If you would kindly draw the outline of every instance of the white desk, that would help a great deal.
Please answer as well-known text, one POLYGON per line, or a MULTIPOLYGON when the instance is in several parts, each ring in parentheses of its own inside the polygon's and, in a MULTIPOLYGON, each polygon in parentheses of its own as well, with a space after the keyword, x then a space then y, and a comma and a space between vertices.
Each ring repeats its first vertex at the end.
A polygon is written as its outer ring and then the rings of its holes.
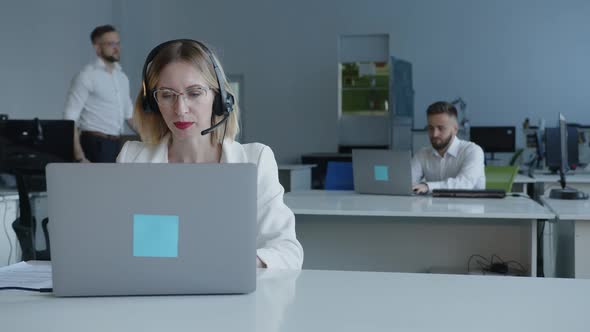
MULTIPOLYGON (((514 184, 517 185, 524 185, 531 184, 531 180, 535 185, 535 190, 539 196, 543 196, 547 190, 560 187, 559 181, 560 177, 556 174, 552 174, 541 172, 532 173, 534 178, 531 178, 525 175, 519 174, 515 177, 514 184)), ((566 174, 566 181, 568 186, 587 192, 590 192, 590 172, 586 171, 577 171, 566 174)), ((529 195, 534 196, 534 193, 529 192, 529 195)))
POLYGON ((467 261, 472 254, 479 254, 489 258, 493 254, 518 261, 528 268, 532 275, 536 275, 537 237, 537 220, 554 219, 554 214, 536 202, 524 197, 508 197, 504 199, 475 199, 435 198, 427 196, 412 196, 360 195, 350 191, 308 191, 285 194, 285 203, 296 213, 296 231, 305 251, 304 269, 388 271, 403 272, 423 272, 434 271, 467 272, 467 261))
POLYGON ((516 174, 513 183, 518 183, 525 184, 536 183, 536 181, 535 179, 530 177, 527 175, 520 174, 516 174))
POLYGON ((556 224, 550 225, 555 229, 551 232, 554 234, 553 242, 555 247, 558 273, 563 276, 572 276, 576 278, 590 278, 590 200, 560 200, 543 197, 541 201, 556 213, 558 220, 556 224))
POLYGON ((519 192, 529 194, 532 198, 532 192, 529 191, 529 185, 535 185, 536 183, 535 179, 530 177, 527 175, 520 174, 516 174, 516 175, 513 182, 512 188, 512 192, 519 192))
POLYGON ((13 291, 0 293, 0 319, 3 331, 42 331, 46 332, 95 331, 145 331, 218 331, 263 332, 338 331, 342 332, 373 331, 485 331, 586 332, 590 323, 587 309, 590 280, 526 278, 364 272, 316 271, 271 271, 260 271, 256 292, 248 295, 222 296, 107 297, 101 298, 55 298, 51 295, 13 291))

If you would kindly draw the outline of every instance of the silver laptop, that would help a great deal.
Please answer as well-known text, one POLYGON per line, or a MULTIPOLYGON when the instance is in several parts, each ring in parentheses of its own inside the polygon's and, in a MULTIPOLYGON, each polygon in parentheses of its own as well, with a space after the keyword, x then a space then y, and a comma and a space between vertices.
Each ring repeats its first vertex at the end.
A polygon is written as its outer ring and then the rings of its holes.
POLYGON ((47 168, 49 231, 53 273, 53 291, 56 296, 86 296, 249 293, 256 289, 256 219, 257 177, 254 164, 49 164, 47 168))
POLYGON ((358 193, 375 194, 404 195, 412 195, 411 152, 407 151, 375 150, 371 149, 352 150, 353 168, 354 188, 358 193))

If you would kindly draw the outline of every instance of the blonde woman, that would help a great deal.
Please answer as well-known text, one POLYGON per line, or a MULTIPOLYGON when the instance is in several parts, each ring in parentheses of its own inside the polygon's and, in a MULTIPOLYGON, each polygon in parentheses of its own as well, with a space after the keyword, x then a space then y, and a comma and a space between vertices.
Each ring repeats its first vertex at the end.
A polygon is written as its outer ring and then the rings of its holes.
POLYGON ((144 65, 142 86, 135 102, 133 120, 143 142, 126 142, 116 161, 123 163, 136 162, 159 163, 253 163, 257 165, 258 190, 257 199, 257 266, 282 269, 300 269, 303 261, 303 249, 296 238, 294 213, 284 204, 283 196, 284 191, 278 180, 278 171, 274 155, 269 147, 259 143, 241 144, 235 141, 238 130, 238 108, 222 68, 214 54, 203 43, 193 40, 172 40, 159 45, 150 52, 144 65))

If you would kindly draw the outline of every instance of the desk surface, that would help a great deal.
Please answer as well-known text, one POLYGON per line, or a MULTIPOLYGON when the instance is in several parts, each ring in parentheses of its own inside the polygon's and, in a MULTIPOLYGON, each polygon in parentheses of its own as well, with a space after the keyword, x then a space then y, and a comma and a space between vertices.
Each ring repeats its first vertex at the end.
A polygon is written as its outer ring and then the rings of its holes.
POLYGON ((513 183, 535 183, 537 182, 535 179, 530 177, 526 175, 520 174, 516 174, 513 183))
POLYGON ((590 200, 563 200, 553 199, 546 197, 542 198, 543 203, 549 207, 556 214, 559 219, 566 220, 590 220, 590 200))
MULTIPOLYGON (((590 183, 590 174, 586 173, 576 173, 572 174, 566 174, 566 182, 569 183, 587 184, 590 183)), ((557 183, 560 177, 556 174, 535 174, 534 176, 536 181, 539 182, 549 183, 553 182, 557 183)))
POLYGON ((313 190, 286 193, 284 197, 285 203, 292 209, 295 214, 322 215, 375 216, 410 217, 432 217, 518 219, 552 219, 556 216, 545 207, 526 197, 507 197, 503 199, 446 198, 436 198, 429 196, 404 196, 370 195, 359 194, 352 191, 331 191, 313 190))
POLYGON ((314 271, 262 271, 258 274, 257 292, 247 295, 75 298, 56 298, 49 294, 8 291, 0 293, 0 321, 4 331, 159 331, 255 331, 259 332, 274 331, 474 331, 587 331, 590 324, 587 308, 590 280, 558 279, 364 272, 314 271))
MULTIPOLYGON (((542 173, 533 173, 533 178, 523 174, 518 174, 515 176, 514 183, 557 183, 559 180, 559 174, 542 173)), ((575 172, 569 173, 566 176, 566 182, 571 183, 585 184, 590 183, 590 172, 586 171, 579 171, 575 172)))

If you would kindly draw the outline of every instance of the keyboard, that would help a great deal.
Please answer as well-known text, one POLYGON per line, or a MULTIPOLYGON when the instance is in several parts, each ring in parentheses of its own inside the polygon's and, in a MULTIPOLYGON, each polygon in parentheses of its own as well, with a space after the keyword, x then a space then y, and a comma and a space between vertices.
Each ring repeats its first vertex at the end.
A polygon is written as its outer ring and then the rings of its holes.
POLYGON ((506 195, 506 191, 499 189, 476 189, 472 190, 464 189, 435 189, 431 192, 433 197, 449 197, 472 198, 504 198, 506 195))

